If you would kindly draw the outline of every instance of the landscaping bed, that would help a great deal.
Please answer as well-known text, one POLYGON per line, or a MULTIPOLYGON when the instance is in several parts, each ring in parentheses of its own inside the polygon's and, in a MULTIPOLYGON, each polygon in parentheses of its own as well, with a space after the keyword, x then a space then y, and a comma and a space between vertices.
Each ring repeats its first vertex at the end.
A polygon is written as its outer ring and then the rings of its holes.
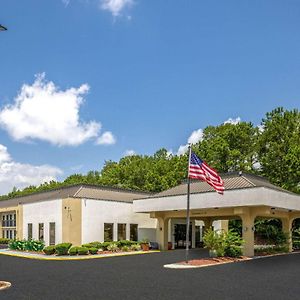
MULTIPOLYGON (((38 255, 47 256, 80 256, 116 254, 120 254, 130 252, 145 251, 145 241, 140 242, 134 241, 124 240, 109 242, 99 242, 97 241, 86 244, 79 246, 73 246, 72 243, 63 243, 49 246, 45 246, 43 241, 29 240, 11 240, 8 245, 9 250, 16 251, 22 253, 34 254, 38 255)), ((150 249, 146 247, 148 251, 150 249)))
POLYGON ((240 256, 242 257, 225 257, 207 258, 197 259, 189 260, 187 263, 186 261, 177 263, 183 265, 200 266, 204 266, 221 264, 226 263, 237 262, 246 260, 250 260, 251 258, 244 256, 240 256))

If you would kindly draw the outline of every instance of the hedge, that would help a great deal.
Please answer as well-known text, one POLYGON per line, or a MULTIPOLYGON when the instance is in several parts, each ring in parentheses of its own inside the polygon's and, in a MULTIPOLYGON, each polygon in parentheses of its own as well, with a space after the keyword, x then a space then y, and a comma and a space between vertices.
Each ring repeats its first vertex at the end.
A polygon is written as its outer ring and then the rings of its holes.
POLYGON ((0 238, 0 244, 7 244, 13 240, 6 238, 0 238))
POLYGON ((53 255, 55 252, 55 247, 57 246, 50 245, 52 246, 48 246, 43 249, 43 252, 47 255, 53 255))
POLYGON ((62 244, 58 244, 55 246, 56 254, 59 255, 67 255, 70 248, 71 248, 72 244, 73 243, 60 243, 62 244))

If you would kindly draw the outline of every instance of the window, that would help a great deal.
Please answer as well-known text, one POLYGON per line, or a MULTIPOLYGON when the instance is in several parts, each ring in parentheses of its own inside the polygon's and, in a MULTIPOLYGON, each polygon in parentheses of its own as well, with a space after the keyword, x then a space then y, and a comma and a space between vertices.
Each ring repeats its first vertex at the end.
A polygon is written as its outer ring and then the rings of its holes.
POLYGON ((53 222, 52 224, 52 221, 49 225, 49 244, 51 245, 55 245, 55 223, 53 222))
POLYGON ((40 240, 44 240, 44 223, 39 223, 38 239, 40 240))
POLYGON ((32 235, 33 230, 32 227, 32 223, 28 223, 28 236, 27 234, 28 240, 31 240, 33 236, 32 235))
POLYGON ((105 242, 110 241, 114 240, 113 239, 113 223, 104 223, 104 240, 105 242))
POLYGON ((130 240, 133 241, 137 241, 138 239, 138 225, 136 224, 130 224, 130 240))
POLYGON ((118 224, 118 240, 126 240, 126 224, 118 224))

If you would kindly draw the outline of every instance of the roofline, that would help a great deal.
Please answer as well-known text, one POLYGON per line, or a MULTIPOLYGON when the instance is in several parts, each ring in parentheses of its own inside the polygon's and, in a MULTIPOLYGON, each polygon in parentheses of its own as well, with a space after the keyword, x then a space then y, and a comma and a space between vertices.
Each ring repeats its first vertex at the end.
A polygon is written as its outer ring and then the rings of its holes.
MULTIPOLYGON (((118 192, 135 193, 149 195, 153 195, 153 193, 148 192, 144 191, 129 189, 121 188, 110 186, 101 185, 85 184, 71 184, 73 185, 69 185, 51 189, 48 190, 35 192, 26 194, 27 195, 18 195, 14 197, 9 197, 1 199, 0 198, 0 202, 5 201, 16 199, 20 199, 26 197, 42 194, 45 194, 50 192, 63 190, 75 187, 82 188, 94 188, 118 192)), ((76 195, 78 191, 74 194, 74 198, 77 198, 76 195)), ((4 196, 6 195, 1 195, 4 196)))
MULTIPOLYGON (((280 192, 286 193, 292 195, 299 196, 300 198, 300 195, 281 188, 279 187, 278 189, 276 186, 272 187, 262 186, 248 186, 250 187, 233 188, 225 190, 225 192, 240 190, 250 189, 259 188, 263 188, 273 190, 280 192)), ((179 194, 170 195, 154 196, 156 195, 146 198, 141 198, 133 199, 133 201, 142 200, 156 199, 160 198, 175 197, 180 196, 187 195, 187 193, 181 193, 179 194)), ((210 191, 198 192, 193 192, 189 193, 192 195, 199 194, 213 193, 217 191, 213 190, 208 190, 210 191)))

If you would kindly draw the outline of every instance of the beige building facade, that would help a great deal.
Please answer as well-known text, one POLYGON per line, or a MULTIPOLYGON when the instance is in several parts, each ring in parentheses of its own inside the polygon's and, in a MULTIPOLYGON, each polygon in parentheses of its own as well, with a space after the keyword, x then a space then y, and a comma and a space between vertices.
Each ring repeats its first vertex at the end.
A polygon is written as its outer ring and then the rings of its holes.
MULTIPOLYGON (((290 251, 292 251, 292 242, 291 238, 292 228, 292 223, 296 218, 300 218, 300 196, 289 192, 273 185, 261 177, 248 174, 237 173, 233 173, 224 176, 225 191, 224 195, 220 195, 213 191, 211 187, 204 182, 198 181, 192 181, 191 185, 190 210, 191 222, 203 222, 206 228, 210 228, 215 220, 221 221, 221 228, 226 229, 227 222, 232 219, 238 219, 242 220, 242 232, 245 242, 243 250, 244 255, 250 256, 254 256, 254 222, 257 217, 266 218, 276 218, 280 219, 282 223, 283 231, 288 234, 290 251)), ((187 188, 187 184, 184 183, 173 188, 155 195, 145 198, 134 200, 133 205, 134 212, 143 213, 147 213, 158 222, 157 239, 160 245, 161 249, 167 249, 170 238, 168 234, 170 225, 174 219, 182 218, 186 218, 187 188)))

